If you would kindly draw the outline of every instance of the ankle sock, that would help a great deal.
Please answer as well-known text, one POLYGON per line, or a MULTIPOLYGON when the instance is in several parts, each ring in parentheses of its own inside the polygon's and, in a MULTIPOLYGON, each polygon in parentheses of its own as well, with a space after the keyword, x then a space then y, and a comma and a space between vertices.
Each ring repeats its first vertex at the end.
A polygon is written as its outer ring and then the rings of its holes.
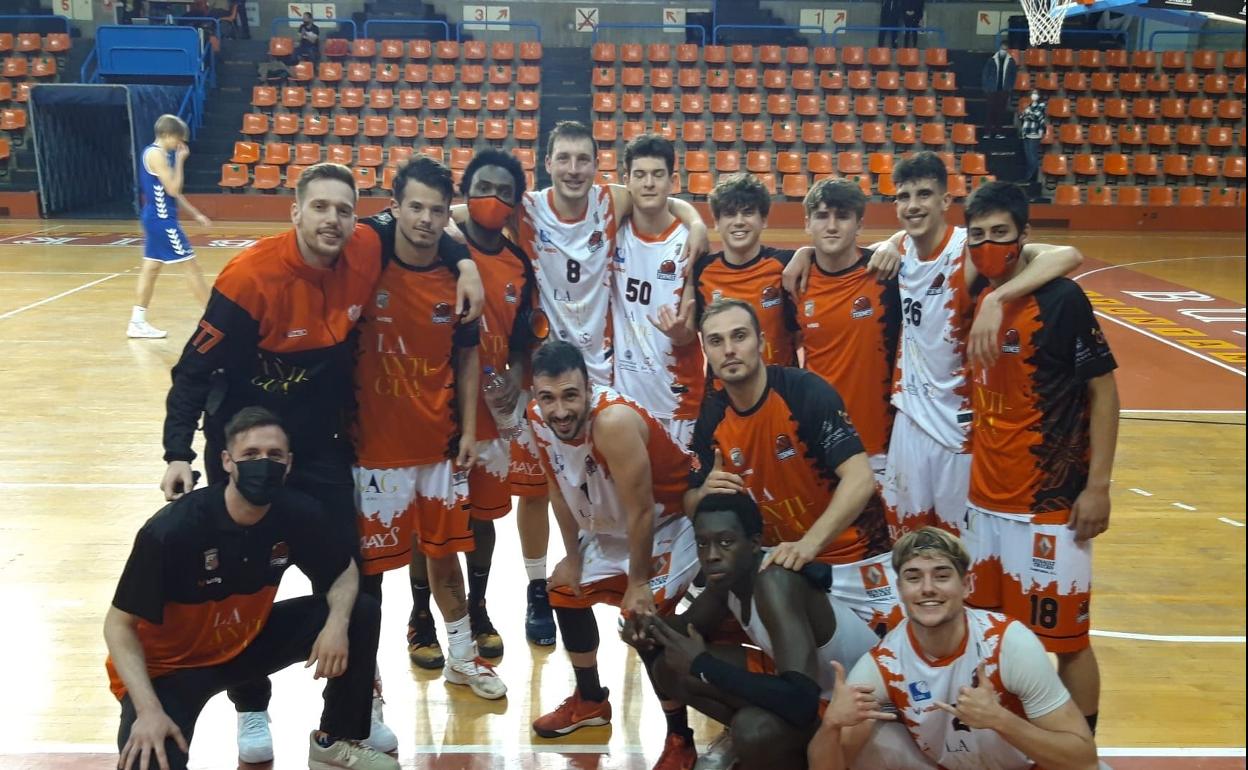
POLYGON ((534 559, 524 558, 523 560, 528 579, 531 582, 537 580, 545 581, 548 576, 546 562, 546 557, 542 556, 534 559))
POLYGON ((454 622, 447 622, 446 626, 449 657, 460 660, 472 660, 475 656, 473 648, 474 642, 472 635, 469 616, 465 616, 454 622))

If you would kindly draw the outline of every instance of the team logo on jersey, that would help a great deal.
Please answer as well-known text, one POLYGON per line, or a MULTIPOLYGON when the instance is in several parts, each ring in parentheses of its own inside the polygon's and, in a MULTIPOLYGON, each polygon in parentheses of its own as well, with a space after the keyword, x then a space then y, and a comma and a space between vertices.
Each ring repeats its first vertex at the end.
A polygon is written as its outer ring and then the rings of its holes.
POLYGON ((548 233, 543 229, 539 229, 538 234, 539 242, 544 245, 548 245, 553 246, 554 244, 548 233))
POLYGON ((658 268, 657 277, 660 280, 672 281, 677 280, 676 261, 668 259, 663 261, 658 268))
POLYGON ((943 293, 945 289, 945 274, 937 274, 932 283, 926 291, 926 295, 938 295, 943 293))
POLYGON ((869 299, 865 296, 860 296, 852 302, 851 317, 855 319, 867 318, 874 314, 874 309, 869 299))
POLYGON ((1032 568, 1037 571, 1051 574, 1055 572, 1056 546, 1056 537, 1050 534, 1036 533, 1033 538, 1033 545, 1032 568))
POLYGON ((773 285, 765 287, 762 291, 761 298, 762 307, 767 308, 773 307, 781 303, 782 299, 781 293, 779 289, 773 285))
POLYGON ((286 567, 290 561, 290 550, 288 545, 284 541, 280 541, 273 545, 271 550, 269 562, 271 567, 286 567))
POLYGON ((1091 336, 1094 342, 1095 342, 1099 345, 1106 345, 1106 340, 1102 331, 1099 327, 1093 327, 1090 331, 1091 336))
POLYGON ((432 321, 436 324, 444 324, 451 323, 453 319, 452 309, 450 304, 444 302, 440 302, 435 305, 432 312, 432 321))
POLYGON ((590 253, 594 253, 604 246, 604 241, 602 230, 595 230, 590 234, 587 244, 587 248, 590 253))
POLYGON ((587 456, 585 462, 585 471, 587 475, 593 475, 597 473, 598 469, 598 465, 592 456, 587 456))
POLYGON ((380 309, 384 309, 388 307, 390 296, 388 290, 380 290, 376 296, 376 306, 380 309))
POLYGON ((349 320, 353 322, 358 321, 361 316, 362 310, 362 305, 354 304, 349 306, 347 315, 348 315, 349 320))
POLYGON ((505 285, 504 292, 504 299, 506 303, 515 304, 518 300, 517 289, 515 285, 509 282, 505 285))
POLYGON ((211 548, 203 551, 203 563, 205 571, 214 571, 218 569, 219 565, 219 552, 217 548, 211 548))
POLYGON ((731 449, 729 456, 735 467, 742 467, 744 464, 744 456, 742 451, 738 446, 731 449))
POLYGON ((720 300, 723 296, 721 291, 717 289, 711 291, 711 298, 712 302, 720 300))
POLYGON ((928 683, 923 680, 908 683, 908 689, 912 699, 915 702, 930 700, 932 697, 928 683))
POLYGON ((775 452, 777 459, 783 460, 795 455, 795 451, 791 439, 786 434, 781 434, 776 437, 775 444, 775 452))
POLYGON ((1020 342, 1020 334, 1016 329, 1010 328, 1005 332, 1002 347, 1003 352, 1015 354, 1019 353, 1021 349, 1020 342))
POLYGON ((804 315, 809 318, 814 316, 815 310, 815 304, 814 300, 806 300, 804 304, 804 315))

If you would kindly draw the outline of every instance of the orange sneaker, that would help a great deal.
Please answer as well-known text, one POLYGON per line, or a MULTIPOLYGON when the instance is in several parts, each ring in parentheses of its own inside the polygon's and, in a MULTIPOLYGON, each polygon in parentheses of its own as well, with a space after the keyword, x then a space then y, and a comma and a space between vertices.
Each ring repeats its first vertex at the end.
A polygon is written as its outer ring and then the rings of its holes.
POLYGON ((557 738, 571 733, 583 727, 608 725, 611 719, 611 708, 608 698, 609 692, 607 688, 603 688, 604 698, 601 702, 582 700, 578 691, 574 691, 573 695, 563 701, 557 709, 538 718, 532 725, 536 734, 545 738, 557 738))
POLYGON ((666 737, 663 751, 652 770, 693 770, 698 756, 692 739, 678 733, 669 732, 666 737))

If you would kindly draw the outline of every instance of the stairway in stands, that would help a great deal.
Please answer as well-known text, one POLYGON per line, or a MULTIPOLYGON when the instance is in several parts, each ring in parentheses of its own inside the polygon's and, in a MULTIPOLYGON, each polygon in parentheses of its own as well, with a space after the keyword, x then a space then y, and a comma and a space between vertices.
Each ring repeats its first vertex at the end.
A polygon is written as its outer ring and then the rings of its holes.
POLYGON ((982 52, 949 50, 950 69, 954 70, 960 93, 967 100, 968 121, 980 127, 978 150, 986 156, 988 171, 998 179, 1008 181, 1020 180, 1025 172, 1025 162, 1015 119, 1015 108, 1017 104, 1017 95, 1012 96, 1010 106, 1002 132, 1004 137, 999 139, 985 134, 983 128, 986 122, 986 97, 981 81, 983 66, 991 53, 982 52))
POLYGON ((550 180, 544 169, 545 148, 548 134, 557 122, 564 120, 577 120, 589 125, 591 118, 591 105, 590 86, 591 68, 587 66, 589 53, 585 47, 559 48, 543 46, 542 86, 538 151, 539 162, 536 169, 538 189, 549 186, 550 180))
POLYGON ((234 142, 238 139, 243 115, 250 110, 251 89, 258 82, 257 63, 268 60, 268 40, 224 40, 217 64, 217 88, 206 98, 204 122, 191 146, 192 152, 187 161, 184 189, 192 193, 215 193, 220 191, 218 184, 221 166, 228 161, 232 154, 234 142))

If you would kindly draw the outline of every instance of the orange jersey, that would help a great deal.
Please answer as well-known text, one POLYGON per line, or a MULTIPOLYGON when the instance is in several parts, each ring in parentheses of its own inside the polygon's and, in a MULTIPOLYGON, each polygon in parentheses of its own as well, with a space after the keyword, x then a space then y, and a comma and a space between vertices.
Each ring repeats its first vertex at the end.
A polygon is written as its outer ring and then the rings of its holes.
POLYGON ((575 445, 562 441, 547 426, 535 401, 530 404, 528 416, 546 473, 556 481, 581 530, 591 534, 599 533, 627 536, 628 514, 620 503, 609 465, 596 445, 603 438, 594 436, 595 418, 607 407, 622 405, 635 410, 642 418, 648 428, 647 453, 650 459, 651 479, 656 519, 680 515, 693 457, 678 445, 659 421, 632 399, 601 386, 594 385, 590 397, 585 439, 575 445))
MULTIPOLYGON (((837 487, 836 469, 847 459, 865 450, 836 390, 813 373, 793 368, 773 366, 767 368, 768 386, 760 402, 744 414, 735 410, 724 390, 708 392, 695 428, 691 447, 699 460, 689 478, 689 487, 700 487, 713 465, 715 447, 721 451, 724 470, 741 476, 750 495, 758 502, 764 518, 763 545, 799 540, 825 511, 837 487)), ((851 563, 886 552, 890 546, 881 503, 875 492, 859 517, 825 547, 818 560, 840 564, 851 563)))
POLYGON ((756 257, 743 265, 734 265, 727 262, 724 252, 709 253, 696 262, 693 270, 697 321, 700 326, 701 314, 707 305, 720 298, 734 298, 750 303, 758 316, 764 339, 763 359, 766 365, 792 366, 797 364, 795 333, 798 329, 793 306, 782 285, 782 272, 795 252, 764 247, 756 257))
POLYGON ((1089 406, 1087 381, 1113 371, 1117 366, 1082 288, 1067 278, 1057 278, 1026 297, 1005 305, 999 338, 1000 350, 996 364, 986 369, 973 367, 974 418, 972 426, 973 451, 969 498, 974 505, 1002 513, 1036 514, 1069 510, 1086 485, 1089 466, 1089 406))
MULTIPOLYGON (((480 323, 479 355, 482 372, 480 383, 485 383, 484 369, 488 366, 498 373, 506 370, 509 357, 513 351, 527 355, 534 342, 530 318, 534 302, 534 284, 532 270, 525 252, 505 237, 498 252, 489 252, 469 239, 469 250, 481 276, 485 297, 485 307, 480 323)), ((477 441, 497 439, 499 435, 492 415, 482 395, 478 398, 476 437, 477 441)))
POLYGON ((802 296, 796 319, 801 328, 805 368, 823 377, 841 394, 868 455, 885 453, 892 425, 893 411, 890 401, 894 375, 893 370, 901 316, 897 280, 883 280, 865 270, 871 252, 863 248, 860 261, 848 269, 835 273, 826 272, 816 264, 812 267, 807 292, 802 296))
POLYGON ((456 348, 477 347, 479 336, 478 324, 460 325, 455 311, 456 275, 439 261, 425 268, 411 267, 394 258, 385 266, 372 301, 365 306, 361 320, 356 373, 358 412, 355 432, 358 465, 378 469, 423 465, 452 457, 458 442, 459 425, 454 358, 456 348))

